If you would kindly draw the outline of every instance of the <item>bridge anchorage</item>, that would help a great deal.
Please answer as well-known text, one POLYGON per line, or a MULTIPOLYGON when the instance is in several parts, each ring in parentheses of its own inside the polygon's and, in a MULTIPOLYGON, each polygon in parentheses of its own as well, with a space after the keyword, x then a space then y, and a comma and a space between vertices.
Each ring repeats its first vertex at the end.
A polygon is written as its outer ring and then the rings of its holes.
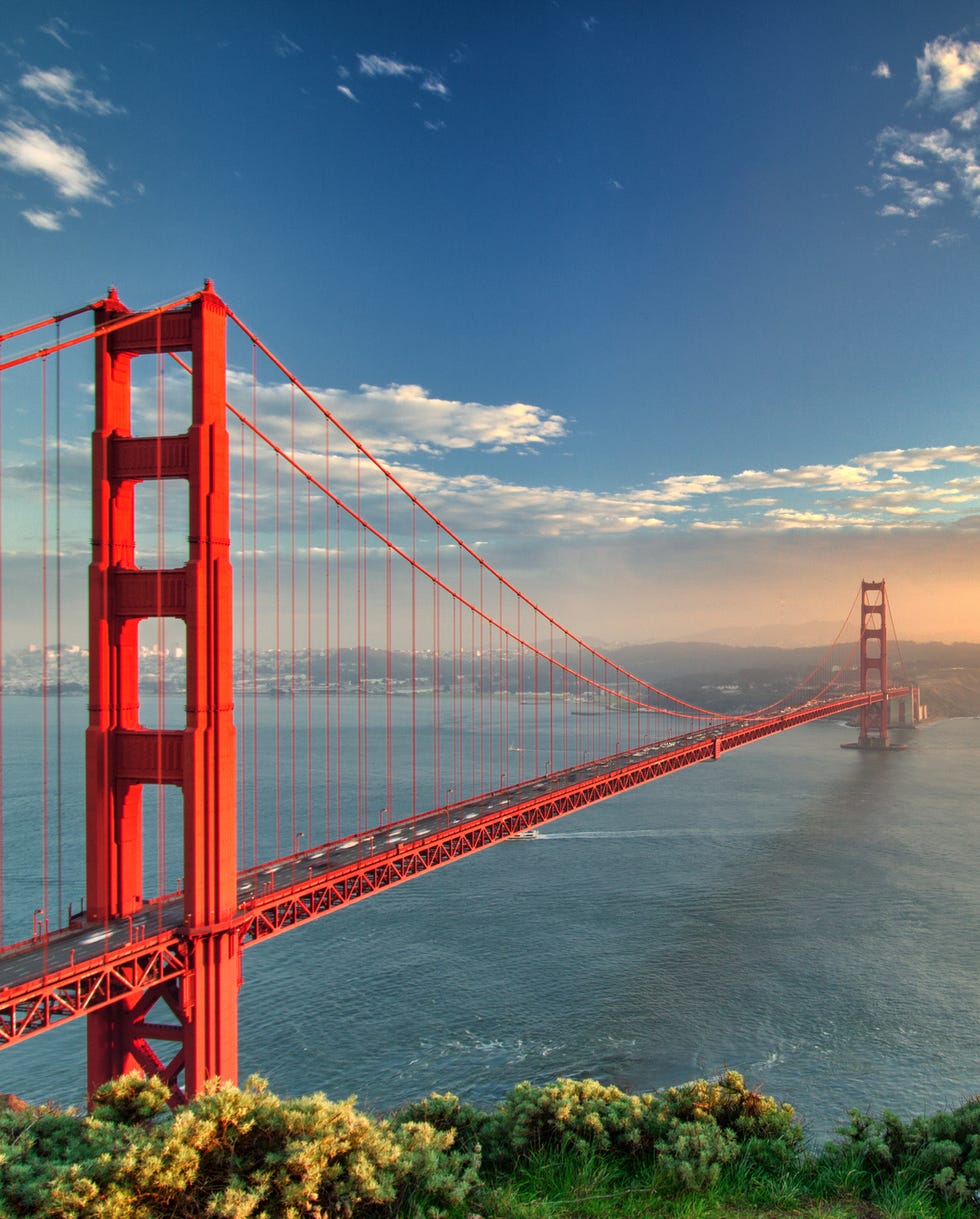
MULTIPOLYGON (((90 341, 96 357, 89 590, 89 707, 85 743, 85 911, 48 931, 46 852, 43 899, 35 904, 32 935, 0 947, 0 1048, 87 1017, 88 1095, 105 1081, 133 1069, 165 1079, 175 1105, 216 1077, 234 1082, 238 1072, 238 999, 245 948, 592 804, 792 728, 832 717, 860 717, 858 749, 886 750, 890 728, 915 724, 915 690, 888 684, 885 581, 862 584, 860 642, 831 646, 820 665, 783 698, 750 714, 712 711, 672 696, 605 657, 531 601, 435 515, 325 409, 216 295, 209 280, 202 291, 142 313, 130 313, 114 292, 84 309, 1 335, 0 343, 91 311, 95 326, 0 364, 0 371, 39 368, 90 341), (183 716, 177 728, 141 708, 140 625, 152 619, 182 623, 186 644, 176 683, 183 716), (182 562, 140 562, 155 512, 136 491, 143 482, 158 491, 156 515, 163 518, 163 484, 183 490, 182 562), (149 847, 145 793, 179 793, 179 846, 173 875, 158 820, 156 848, 149 847), (176 367, 187 430, 163 426, 168 412, 176 367), (135 433, 155 392, 158 402, 156 434, 135 433), (139 382, 139 356, 155 356, 155 384, 139 382), (228 372, 229 334, 247 349, 228 372), (267 383, 256 372, 260 357, 271 372, 267 383), (159 855, 156 892, 148 865, 159 855)), ((62 493, 44 484, 43 503, 62 493)), ((160 519, 158 538, 174 527, 160 519)))

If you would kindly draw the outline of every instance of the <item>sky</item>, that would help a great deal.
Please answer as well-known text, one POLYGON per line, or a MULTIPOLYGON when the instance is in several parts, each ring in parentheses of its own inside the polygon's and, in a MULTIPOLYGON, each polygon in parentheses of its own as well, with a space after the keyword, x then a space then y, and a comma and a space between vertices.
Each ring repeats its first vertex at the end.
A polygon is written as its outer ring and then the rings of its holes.
POLYGON ((545 0, 428 2, 176 3, 155 7, 93 0, 6 12, 0 38, 0 331, 102 298, 111 283, 133 309, 185 296, 210 278, 225 301, 361 441, 512 582, 577 633, 608 643, 700 638, 755 643, 797 626, 799 642, 829 642, 862 579, 887 579, 895 626, 904 639, 980 640, 980 7, 952 0, 657 3, 545 0))

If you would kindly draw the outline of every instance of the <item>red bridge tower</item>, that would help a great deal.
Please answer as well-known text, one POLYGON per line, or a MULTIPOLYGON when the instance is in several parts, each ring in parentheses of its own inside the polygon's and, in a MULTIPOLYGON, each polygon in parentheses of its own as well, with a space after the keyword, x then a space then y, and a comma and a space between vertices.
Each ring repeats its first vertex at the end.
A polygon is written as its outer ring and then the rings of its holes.
POLYGON ((133 322, 113 289, 95 312, 96 327, 114 326, 96 340, 96 422, 93 437, 93 550, 90 571, 90 718, 86 736, 86 917, 94 923, 131 916, 143 903, 143 785, 164 783, 179 786, 183 797, 184 916, 187 971, 180 981, 162 984, 88 1015, 88 1091, 134 1067, 165 1078, 175 1096, 196 1094, 209 1076, 237 1080, 237 1012, 241 949, 232 924, 236 910, 235 746, 232 673, 232 581, 229 552, 229 473, 225 373, 226 308, 208 284, 189 306, 133 322), (186 623, 186 724, 179 730, 150 729, 140 725, 139 622, 156 617, 173 617, 186 623), (191 427, 182 435, 137 437, 132 434, 130 362, 139 355, 189 351, 192 357, 191 427), (152 570, 135 566, 135 484, 158 479, 186 479, 189 495, 187 562, 179 568, 152 570), (148 1041, 176 1042, 173 1060, 164 1064, 148 1041), (158 1023, 152 1015, 160 1000, 168 1006, 177 1023, 158 1023))
POLYGON ((885 580, 876 582, 863 581, 861 590, 862 604, 861 614, 860 659, 861 687, 863 691, 881 691, 883 696, 880 702, 862 708, 857 747, 869 749, 889 749, 888 728, 889 713, 888 708, 887 642, 886 623, 887 608, 885 580))

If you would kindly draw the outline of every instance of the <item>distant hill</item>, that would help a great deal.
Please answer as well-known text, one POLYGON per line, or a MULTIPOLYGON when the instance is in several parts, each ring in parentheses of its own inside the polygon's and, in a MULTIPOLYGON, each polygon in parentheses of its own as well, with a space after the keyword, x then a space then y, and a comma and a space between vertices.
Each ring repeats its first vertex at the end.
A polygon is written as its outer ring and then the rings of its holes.
MULTIPOLYGON (((618 647, 608 654, 626 669, 684 699, 720 711, 749 711, 783 694, 817 665, 827 647, 734 646, 711 642, 666 642, 618 647)), ((889 643, 890 674, 899 681, 904 669, 911 683, 919 685, 931 718, 980 715, 980 643, 898 642, 889 643)))
POLYGON ((689 642, 723 644, 737 647, 770 646, 781 648, 795 648, 824 645, 835 636, 840 624, 832 621, 812 621, 807 623, 787 624, 770 624, 762 626, 742 627, 733 626, 723 627, 689 637, 689 642))

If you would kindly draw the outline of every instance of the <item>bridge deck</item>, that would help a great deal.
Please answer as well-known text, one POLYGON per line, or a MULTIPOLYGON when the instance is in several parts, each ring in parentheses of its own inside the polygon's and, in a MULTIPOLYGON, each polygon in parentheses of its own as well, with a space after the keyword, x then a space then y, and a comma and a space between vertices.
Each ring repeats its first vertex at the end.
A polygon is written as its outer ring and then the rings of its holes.
MULTIPOLYGON (((246 947, 450 862, 622 792, 789 729, 821 719, 853 712, 882 699, 880 693, 862 693, 829 702, 813 703, 764 718, 741 718, 716 727, 613 755, 492 792, 412 818, 389 823, 341 840, 322 844, 239 874, 239 912, 233 924, 246 947)), ((182 895, 173 895, 124 919, 99 925, 79 923, 7 949, 0 957, 0 1048, 187 972, 187 942, 193 930, 184 926, 182 895)), ((889 690, 889 697, 905 696, 906 688, 889 690)))

